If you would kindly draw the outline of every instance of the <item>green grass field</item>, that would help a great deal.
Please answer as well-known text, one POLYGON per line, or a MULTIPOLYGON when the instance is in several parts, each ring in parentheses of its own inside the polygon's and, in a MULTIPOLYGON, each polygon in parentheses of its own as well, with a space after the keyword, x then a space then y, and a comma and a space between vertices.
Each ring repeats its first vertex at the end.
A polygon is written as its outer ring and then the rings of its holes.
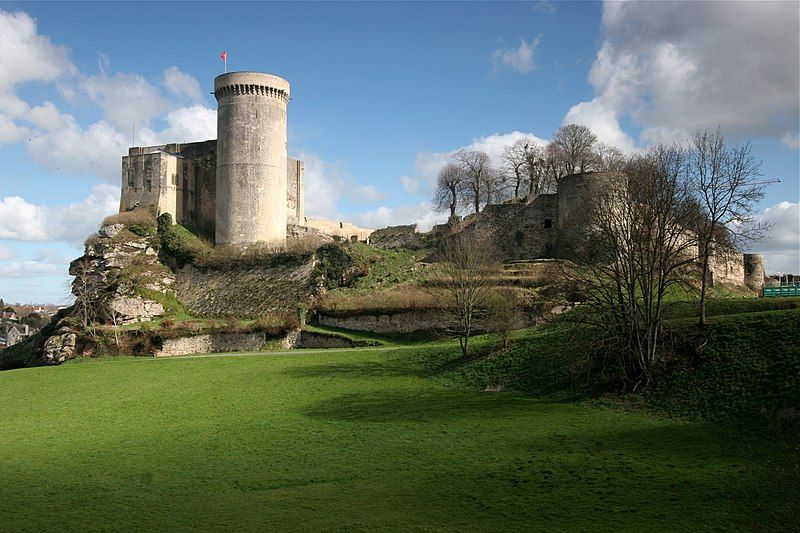
POLYGON ((456 348, 432 345, 286 354, 169 359, 121 358, 0 372, 0 531, 155 529, 160 530, 608 530, 771 530, 800 527, 797 511, 800 493, 792 471, 798 450, 727 426, 670 419, 588 403, 560 402, 506 392, 484 392, 428 378, 419 360, 426 350, 456 352, 456 348))

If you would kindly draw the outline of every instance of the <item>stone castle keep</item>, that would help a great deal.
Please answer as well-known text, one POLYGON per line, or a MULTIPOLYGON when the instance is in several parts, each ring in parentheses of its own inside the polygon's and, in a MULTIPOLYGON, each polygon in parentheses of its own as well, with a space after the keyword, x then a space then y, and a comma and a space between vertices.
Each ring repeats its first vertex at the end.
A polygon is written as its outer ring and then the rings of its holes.
POLYGON ((278 76, 254 72, 234 72, 217 76, 214 85, 214 94, 218 103, 216 140, 145 147, 132 147, 122 161, 122 186, 120 212, 147 209, 157 215, 170 212, 175 222, 192 228, 214 239, 217 244, 247 245, 259 242, 280 246, 285 244, 288 227, 294 235, 308 229, 347 239, 366 240, 371 231, 343 221, 328 221, 306 217, 304 211, 304 162, 287 157, 287 108, 290 97, 290 83, 278 76))

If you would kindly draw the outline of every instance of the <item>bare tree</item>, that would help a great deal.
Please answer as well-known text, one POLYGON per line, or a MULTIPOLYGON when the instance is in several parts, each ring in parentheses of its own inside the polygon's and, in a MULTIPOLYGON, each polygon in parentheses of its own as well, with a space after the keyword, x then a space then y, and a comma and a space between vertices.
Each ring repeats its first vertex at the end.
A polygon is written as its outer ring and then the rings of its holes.
POLYGON ((484 169, 482 176, 483 183, 482 188, 484 196, 484 205, 499 203, 503 201, 505 195, 507 182, 504 175, 491 165, 484 169))
POLYGON ((680 149, 657 146, 643 156, 633 158, 626 166, 623 181, 607 188, 587 206, 588 230, 584 238, 589 260, 584 267, 575 271, 576 280, 587 297, 587 304, 594 312, 589 314, 608 335, 613 347, 609 352, 629 383, 638 384, 657 358, 663 319, 664 297, 671 286, 686 282, 690 265, 694 262, 696 245, 693 232, 686 230, 694 224, 696 210, 691 201, 691 192, 684 174, 685 155, 680 149))
POLYGON ((554 145, 558 148, 563 160, 564 166, 567 174, 579 173, 590 170, 592 163, 596 157, 594 149, 597 139, 596 135, 586 126, 574 124, 569 124, 559 128, 554 134, 552 141, 554 145))
POLYGON ((521 190, 527 179, 527 167, 528 163, 527 154, 529 143, 529 139, 519 139, 512 144, 505 147, 502 157, 503 169, 509 176, 511 185, 513 188, 513 197, 518 198, 521 190))
POLYGON ((441 262, 439 272, 441 284, 444 289, 446 308, 450 317, 452 332, 458 336, 463 357, 469 358, 469 341, 483 317, 494 279, 498 271, 498 265, 489 247, 481 243, 473 237, 457 234, 444 241, 441 250, 441 262))
POLYGON ((80 318, 84 328, 97 321, 99 317, 100 309, 97 303, 99 298, 100 288, 98 287, 97 276, 92 274, 92 265, 90 260, 86 258, 81 258, 70 264, 70 274, 75 277, 71 286, 72 292, 75 297, 75 302, 74 307, 76 315, 80 318))
POLYGON ((509 343, 510 333, 515 330, 524 326, 523 308, 526 303, 523 296, 524 290, 521 295, 519 290, 509 287, 500 287, 493 290, 488 300, 488 304, 487 315, 485 319, 485 324, 488 330, 500 335, 504 349, 508 349, 509 343))
POLYGON ((473 205, 475 214, 480 212, 481 203, 485 196, 484 186, 486 179, 486 175, 491 171, 491 167, 488 155, 480 151, 470 151, 460 150, 453 155, 453 158, 461 168, 463 175, 463 182, 462 192, 464 201, 473 205))
POLYGON ((449 209, 451 219, 455 217, 458 211, 458 202, 461 195, 463 184, 463 173, 460 165, 453 163, 449 163, 439 171, 433 201, 434 208, 438 211, 444 211, 449 209))
POLYGON ((556 189, 561 178, 568 174, 566 167, 566 157, 562 149, 557 145, 551 141, 544 150, 542 161, 545 179, 550 183, 555 184, 556 189))
POLYGON ((706 325, 706 302, 711 258, 724 247, 761 238, 768 227, 755 221, 756 207, 764 195, 765 185, 762 180, 761 164, 754 156, 749 142, 737 147, 729 147, 719 129, 713 132, 706 131, 698 132, 693 136, 687 175, 693 187, 701 215, 697 225, 699 257, 701 268, 700 295, 700 325, 706 325))
POLYGON ((626 163, 626 159, 624 153, 618 148, 602 142, 598 142, 595 146, 595 166, 597 170, 616 171, 622 171, 626 163))

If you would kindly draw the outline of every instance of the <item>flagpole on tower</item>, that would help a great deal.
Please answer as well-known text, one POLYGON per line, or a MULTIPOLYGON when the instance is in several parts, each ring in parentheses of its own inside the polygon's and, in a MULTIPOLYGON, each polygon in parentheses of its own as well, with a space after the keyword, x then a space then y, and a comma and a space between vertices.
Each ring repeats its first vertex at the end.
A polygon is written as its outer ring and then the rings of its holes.
POLYGON ((227 52, 225 51, 223 51, 220 56, 224 63, 224 73, 227 73, 227 52))

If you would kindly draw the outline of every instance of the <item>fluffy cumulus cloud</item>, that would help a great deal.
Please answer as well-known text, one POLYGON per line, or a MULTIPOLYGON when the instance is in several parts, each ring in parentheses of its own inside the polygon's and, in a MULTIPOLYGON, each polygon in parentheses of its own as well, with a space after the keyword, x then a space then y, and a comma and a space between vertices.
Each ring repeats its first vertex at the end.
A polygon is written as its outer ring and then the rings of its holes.
POLYGON ((540 37, 536 37, 528 41, 521 37, 519 46, 507 49, 498 48, 491 53, 491 61, 494 71, 505 70, 509 70, 513 72, 524 73, 532 72, 536 68, 535 61, 535 53, 540 41, 540 37))
POLYGON ((595 89, 595 96, 591 101, 579 103, 568 112, 564 122, 577 122, 594 128, 602 140, 630 149, 634 141, 621 130, 620 122, 627 119, 641 129, 639 141, 643 144, 679 138, 694 130, 721 126, 727 134, 755 137, 794 139, 797 135, 800 109, 798 22, 800 18, 800 3, 790 2, 605 2, 602 23, 603 41, 588 78, 595 89))
POLYGON ((185 99, 191 102, 198 102, 202 101, 202 95, 199 82, 192 76, 183 72, 177 67, 174 66, 167 69, 163 75, 163 82, 168 91, 174 96, 181 99, 185 99))
POLYGON ((82 83, 82 93, 101 108, 104 119, 114 127, 123 131, 129 131, 133 125, 150 124, 151 120, 168 110, 169 104, 161 95, 158 89, 149 83, 141 75, 120 72, 112 73, 102 69, 98 74, 86 77, 82 83))
POLYGON ((782 202, 776 205, 766 209, 759 215, 758 219, 771 226, 767 237, 764 241, 751 244, 751 249, 756 252, 764 253, 765 259, 765 266, 768 273, 791 273, 800 274, 800 203, 782 202))
POLYGON ((66 47, 53 44, 48 37, 38 34, 36 21, 24 12, 12 12, 0 10, 0 81, 0 92, 10 92, 17 84, 28 81, 52 81, 64 74, 74 70, 66 47))
POLYGON ((16 241, 60 242, 78 243, 94 232, 104 217, 119 210, 119 187, 107 184, 99 184, 94 186, 89 196, 79 202, 57 206, 48 206, 33 204, 18 196, 9 196, 0 200, 0 239, 16 241))

